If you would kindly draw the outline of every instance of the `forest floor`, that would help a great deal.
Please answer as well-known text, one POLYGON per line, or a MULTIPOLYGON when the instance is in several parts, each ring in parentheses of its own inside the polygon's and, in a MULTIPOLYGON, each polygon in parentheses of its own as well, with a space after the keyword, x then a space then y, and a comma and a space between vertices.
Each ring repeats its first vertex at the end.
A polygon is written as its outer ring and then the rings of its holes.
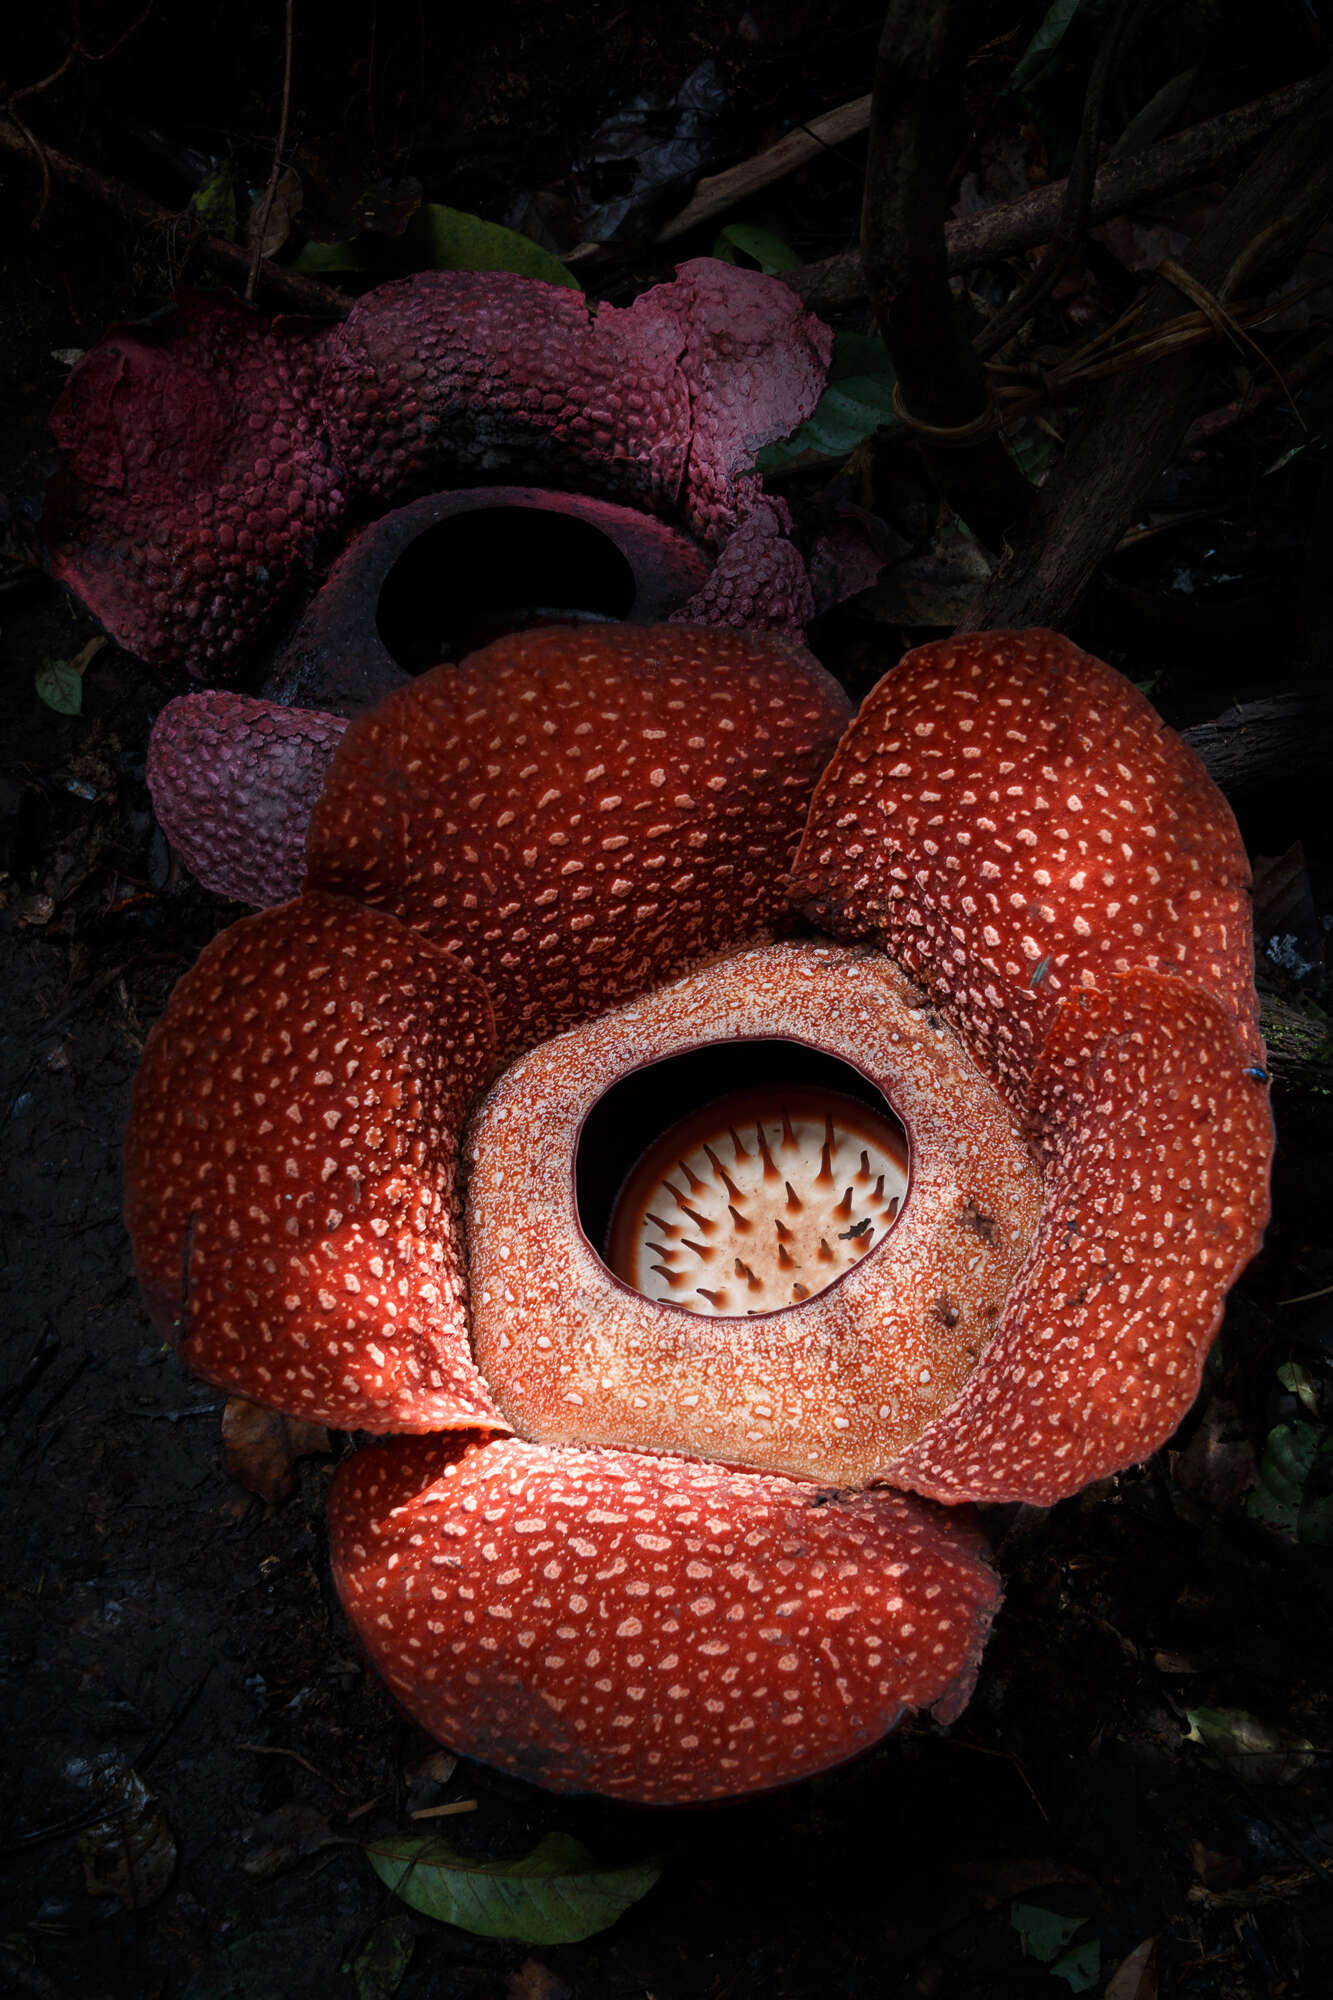
MULTIPOLYGON (((291 1498, 270 1505, 228 1477, 218 1440, 222 1397, 189 1377, 150 1330, 120 1219, 120 1142, 143 1039, 203 943, 238 914, 175 866, 154 821, 143 775, 149 726, 177 684, 108 644, 86 666, 81 713, 56 713, 35 691, 44 662, 73 659, 98 628, 40 572, 13 559, 0 576, 0 1097, 5 1255, 0 1453, 11 1497, 3 1579, 5 1749, 0 1991, 70 2000, 298 2000, 306 1994, 525 2000, 862 1996, 1316 1996, 1333 1957, 1329 1523, 1322 1488, 1272 1504, 1273 1430, 1316 1459, 1333 1415, 1333 1253, 1328 1192, 1333 1102, 1305 1076, 1278 1080, 1275 1213, 1266 1248, 1237 1286, 1198 1403, 1167 1450, 1051 1510, 990 1510, 1006 1598, 971 1707, 951 1729, 911 1724, 850 1765, 767 1798, 674 1814, 553 1796, 464 1760, 448 1772, 361 1662, 330 1585, 323 1516, 332 1458, 302 1459, 291 1498), (558 1828, 607 1858, 661 1857, 661 1882, 612 1929, 581 1944, 537 1948, 481 1938, 406 1911, 367 1865, 364 1840, 410 1827, 413 1806, 468 1801, 448 1834, 479 1855, 518 1855, 558 1828), (148 1788, 136 1882, 104 1817, 129 1770, 148 1788)), ((298 40, 297 113, 309 136, 378 110, 377 146, 451 204, 504 220, 521 192, 563 184, 581 139, 640 90, 667 95, 711 57, 724 99, 721 162, 868 88, 877 9, 787 0, 746 13, 700 0, 675 10, 511 6, 461 31, 444 59, 414 9, 381 9, 379 54, 298 40)), ((1331 390, 1327 375, 1178 460, 1153 498, 1155 531, 1116 557, 1070 630, 1140 683, 1177 727, 1328 677, 1327 543, 1310 555, 1311 520, 1328 526, 1331 390)), ((53 452, 45 422, 71 364, 112 322, 163 306, 175 277, 161 242, 58 192, 36 228, 37 175, 9 171, 0 249, 0 377, 8 383, 0 478, 10 548, 24 551, 53 452)), ((134 120, 216 153, 272 132, 282 22, 233 21, 214 47, 182 7, 162 6, 141 32, 135 71, 113 65, 24 112, 66 150, 147 180, 148 156, 127 134, 134 120)), ((1327 782, 1277 773, 1234 798, 1259 877, 1260 984, 1309 1011, 1325 998, 1333 861, 1327 782)), ((858 692, 906 646, 948 628, 968 574, 932 523, 917 482, 895 525, 912 576, 820 626, 814 643, 858 692)), ((863 146, 855 140, 743 212, 814 259, 853 242, 863 146)), ((587 275, 618 303, 671 270, 671 253, 648 250, 587 275)), ((1300 51, 1272 46, 1228 103, 1301 74, 1300 51)), ((1129 279, 1102 249, 1082 266, 1083 303, 1129 279)), ((65 28, 29 27, 33 77, 55 66, 65 28)), ((1236 393, 1238 359, 1218 358, 1213 403, 1236 393)), ((1014 8, 1009 62, 1043 10, 1014 8)), ((677 247, 707 255, 716 226, 677 247)))

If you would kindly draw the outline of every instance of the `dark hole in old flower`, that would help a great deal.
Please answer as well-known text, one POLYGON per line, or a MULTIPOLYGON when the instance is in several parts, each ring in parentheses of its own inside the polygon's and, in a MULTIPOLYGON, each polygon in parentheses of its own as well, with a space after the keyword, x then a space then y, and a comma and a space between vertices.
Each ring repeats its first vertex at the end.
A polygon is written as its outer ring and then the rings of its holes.
POLYGON ((812 1047, 781 1039, 710 1044, 641 1068, 620 1080, 595 1103, 582 1128, 575 1162, 577 1206, 584 1232, 614 1273, 644 1295, 705 1315, 742 1316, 788 1307, 821 1292, 886 1238, 907 1196, 907 1135, 881 1092, 850 1064, 812 1047))
POLYGON ((453 515, 425 529, 396 560, 382 585, 377 608, 377 631, 387 651, 402 669, 416 675, 448 659, 457 659, 505 633, 530 626, 590 619, 619 622, 631 613, 637 592, 631 563, 609 537, 587 522, 563 513, 536 508, 499 506, 453 515))

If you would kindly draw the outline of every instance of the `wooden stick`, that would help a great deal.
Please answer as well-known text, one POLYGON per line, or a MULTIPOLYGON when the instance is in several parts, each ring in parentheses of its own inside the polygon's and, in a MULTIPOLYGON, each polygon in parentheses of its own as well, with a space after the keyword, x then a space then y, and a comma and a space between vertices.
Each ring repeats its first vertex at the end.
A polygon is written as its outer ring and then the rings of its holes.
MULTIPOLYGON (((1093 394, 1056 468, 1011 538, 1006 554, 969 611, 963 630, 1063 626, 1101 563, 1134 517, 1159 473, 1179 448, 1197 406, 1201 364, 1197 350, 1186 349, 1160 360, 1154 368, 1110 376, 1093 394)), ((1190 279, 1224 307, 1244 290, 1263 295, 1284 279, 1333 201, 1333 73, 1331 68, 1248 168, 1180 263, 1190 279)), ((1179 285, 1160 274, 1144 295, 1135 326, 1140 339, 1162 328, 1179 313, 1179 285)))
MULTIPOLYGON (((1189 188, 1232 161, 1302 106, 1319 86, 1319 78, 1311 78, 1277 91, 1135 153, 1108 161, 1095 178, 1089 214, 1093 226, 1139 205, 1189 188)), ((945 232, 946 265, 950 276, 1048 243, 1057 225, 1067 183, 1062 180, 1036 188, 1018 199, 948 223, 945 232)), ((865 300, 866 282, 859 252, 845 252, 781 276, 814 310, 831 311, 865 300)))
POLYGON ((1200 444, 1240 423, 1281 395, 1290 395, 1293 390, 1303 385, 1333 360, 1333 334, 1321 340, 1274 380, 1255 380, 1242 396, 1195 419, 1186 434, 1183 445, 1187 448, 1200 444))
POLYGON ((867 94, 798 126, 771 147, 722 172, 699 180, 690 202, 658 230, 656 242, 666 243, 733 207, 745 199, 805 165, 833 147, 868 129, 872 98, 867 94))
MULTIPOLYGON (((1327 1021, 1316 1012, 1308 1012, 1268 993, 1260 998, 1260 1026, 1266 1042, 1270 1069, 1279 1087, 1308 1092, 1326 1101, 1333 1088, 1333 1039, 1327 1021)), ((1305 1297, 1322 1297, 1322 1290, 1278 1303, 1302 1303, 1305 1297)))
MULTIPOLYGON (((0 149, 45 167, 60 186, 115 212, 131 225, 160 234, 182 262, 195 258, 207 260, 243 287, 249 273, 250 251, 211 233, 193 215, 169 209, 118 180, 101 175, 82 163, 43 144, 37 156, 24 130, 13 120, 0 115, 0 149)), ((275 304, 325 317, 346 317, 354 301, 313 279, 264 261, 259 274, 259 291, 275 304)))
POLYGON ((247 302, 253 302, 261 264, 264 259, 264 244, 273 204, 282 172, 287 140, 292 81, 294 26, 294 0, 285 0, 284 60, 279 123, 270 172, 252 235, 250 258, 244 295, 247 302))
POLYGON ((862 255, 869 298, 897 377, 894 408, 919 442, 928 474, 936 488, 986 545, 997 552, 1031 504, 1032 490, 996 435, 988 382, 949 284, 945 256, 945 221, 952 167, 964 129, 963 77, 977 22, 977 0, 890 0, 877 54, 861 230, 862 255))
POLYGON ((1333 697, 1322 691, 1280 693, 1249 702, 1239 702, 1219 716, 1181 731, 1184 741, 1196 752, 1219 787, 1233 799, 1278 783, 1293 788, 1312 783, 1324 784, 1333 762, 1333 697))

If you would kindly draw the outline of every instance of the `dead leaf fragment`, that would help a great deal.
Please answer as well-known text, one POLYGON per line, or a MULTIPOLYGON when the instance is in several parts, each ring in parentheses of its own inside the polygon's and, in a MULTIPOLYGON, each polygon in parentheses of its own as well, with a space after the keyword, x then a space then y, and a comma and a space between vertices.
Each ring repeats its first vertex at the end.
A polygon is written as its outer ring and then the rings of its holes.
POLYGON ((408 1774, 413 1779, 419 1779, 440 1786, 447 1784, 457 1768, 459 1760, 454 1753, 441 1749, 432 1753, 408 1774))
POLYGON ((221 1424, 225 1465, 230 1475, 250 1492, 272 1503, 288 1498, 296 1483, 295 1463, 302 1457, 327 1453, 331 1448, 327 1428, 301 1419, 287 1418, 240 1398, 227 1399, 221 1424))
POLYGON ((1193 1675, 1201 1670, 1199 1661, 1190 1655, 1168 1650, 1156 1650, 1152 1656, 1152 1663, 1156 1671, 1165 1675, 1193 1675))
POLYGON ((967 1883, 986 1908, 993 1908, 1012 1897, 1053 1884, 1087 1884, 1090 1878, 1069 1864, 1045 1857, 1001 1856, 990 1859, 956 1863, 953 1871, 967 1883))
POLYGON ((246 1875, 265 1879, 282 1872, 329 1843, 332 1837, 328 1822, 316 1808, 293 1799, 255 1823, 246 1836, 248 1850, 241 1864, 246 1875))
POLYGON ((1168 1454, 1172 1477, 1171 1499, 1174 1511, 1185 1519, 1197 1522, 1207 1517, 1223 1517, 1237 1510, 1257 1477, 1257 1459, 1242 1416, 1234 1405, 1220 1398, 1211 1398, 1185 1450, 1168 1454))
POLYGON ((1103 2000, 1156 2000, 1158 1990, 1156 1976, 1155 1938, 1151 1937, 1142 1941, 1120 1964, 1112 1974, 1105 1989, 1103 2000))
POLYGON ((248 245, 253 252, 256 236, 260 236, 260 256, 271 257, 285 244, 302 206, 302 183, 295 167, 289 166, 281 173, 266 212, 266 190, 254 203, 247 218, 246 233, 248 245))
POLYGON ((1189 1726, 1188 1741, 1199 1744, 1216 1761, 1247 1784, 1278 1785, 1292 1783, 1305 1773, 1317 1753, 1309 1740, 1290 1731, 1266 1723, 1244 1710, 1197 1708, 1186 1713, 1189 1726))
POLYGON ((415 1937, 410 1919, 404 1912, 390 1916, 376 1925, 352 1961, 351 1970, 356 1986, 357 2000, 392 2000, 405 1976, 415 1948, 415 1937))
POLYGON ((1235 1888, 1242 1881, 1245 1871, 1244 1865, 1236 1856, 1210 1849, 1198 1839, 1191 1842, 1191 1857, 1197 1879, 1206 1890, 1213 1892, 1235 1888))
POLYGON ((80 1833, 77 1844, 86 1888, 92 1896, 115 1895, 126 1909, 142 1909, 164 1894, 174 1871, 178 1851, 171 1829, 158 1800, 135 1771, 111 1752, 90 1761, 88 1769, 96 1805, 105 1815, 80 1833))
POLYGON ((529 1958, 509 1975, 506 1986, 506 2000, 566 2000, 571 1990, 568 1984, 551 1969, 535 1958, 529 1958))

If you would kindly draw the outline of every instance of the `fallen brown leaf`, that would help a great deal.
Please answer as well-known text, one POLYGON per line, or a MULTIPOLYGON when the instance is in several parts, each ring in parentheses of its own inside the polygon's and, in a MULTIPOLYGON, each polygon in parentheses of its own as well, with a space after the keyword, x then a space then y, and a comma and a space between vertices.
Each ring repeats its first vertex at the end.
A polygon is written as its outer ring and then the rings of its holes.
POLYGON ((1112 1974, 1106 1986, 1103 2000, 1156 2000, 1158 1988, 1156 1978, 1155 1939, 1151 1937, 1142 1941, 1120 1964, 1112 1974))
POLYGON ((274 1504, 288 1497, 296 1485, 295 1463, 302 1457, 326 1453, 331 1449, 328 1431, 320 1425, 285 1417, 236 1397, 227 1400, 222 1417, 223 1456, 229 1474, 252 1493, 274 1504))
POLYGON ((998 1856, 993 1859, 955 1863, 954 1872, 968 1884, 986 1908, 992 1908, 1011 1897, 1024 1894, 1036 1888, 1057 1884, 1088 1884, 1090 1878, 1069 1864, 1044 1857, 998 1856))
POLYGON ((522 1963, 518 1969, 510 1974, 506 1984, 506 2000, 565 2000, 571 1990, 567 1983, 552 1970, 533 1957, 522 1963))

